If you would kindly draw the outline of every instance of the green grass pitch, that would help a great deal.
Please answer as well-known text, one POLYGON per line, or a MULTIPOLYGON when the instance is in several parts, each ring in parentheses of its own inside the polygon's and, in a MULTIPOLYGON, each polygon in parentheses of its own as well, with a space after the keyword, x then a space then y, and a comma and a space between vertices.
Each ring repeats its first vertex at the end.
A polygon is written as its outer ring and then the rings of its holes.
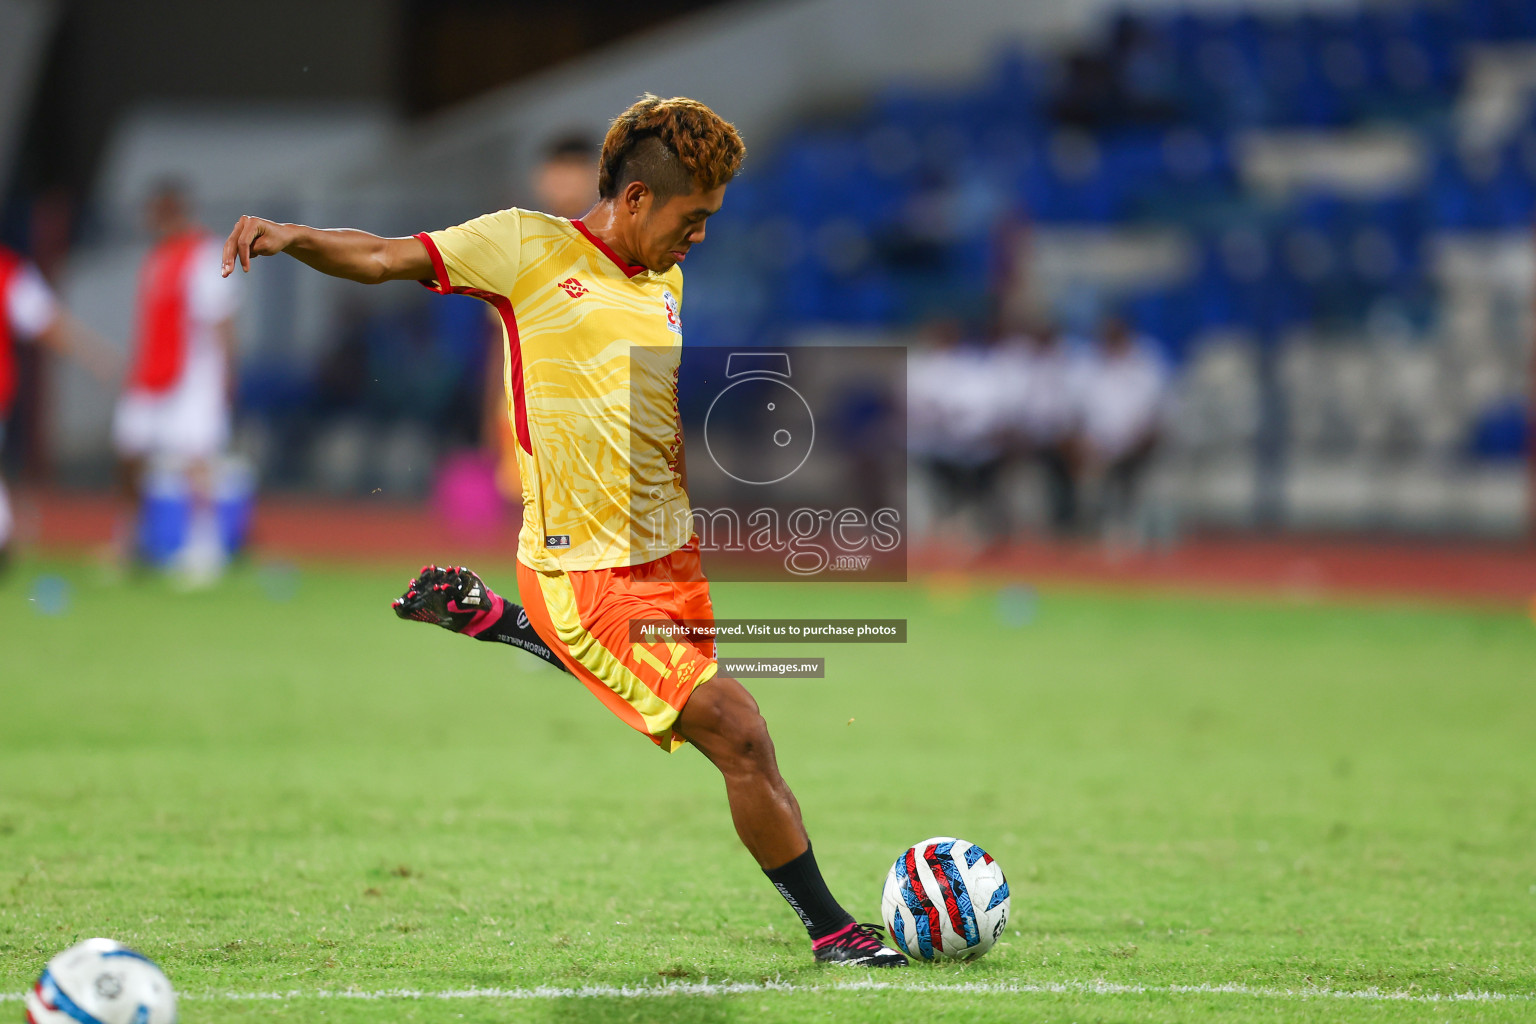
MULTIPOLYGON (((245 568, 212 594, 179 595, 161 584, 107 585, 83 564, 20 564, 0 587, 0 1018, 21 1019, 20 994, 54 951, 89 935, 116 936, 158 959, 184 994, 184 1021, 914 1021, 1524 1021, 1536 1014, 1536 625, 1517 613, 1047 590, 1034 603, 978 584, 717 586, 716 609, 723 617, 829 615, 909 618, 907 646, 735 647, 726 653, 826 655, 826 680, 753 682, 834 891, 863 920, 876 920, 883 873, 902 847, 933 834, 960 834, 992 851, 1010 876, 1014 914, 1000 945, 979 962, 873 975, 812 965, 802 930, 734 838, 716 773, 691 749, 667 757, 610 716, 578 684, 513 650, 394 620, 386 607, 412 568, 304 570, 297 578, 245 568), (71 582, 68 611, 41 615, 31 587, 47 571, 71 582), (356 998, 401 989, 428 995, 356 998)), ((485 574, 503 588, 514 578, 505 565, 485 574)))

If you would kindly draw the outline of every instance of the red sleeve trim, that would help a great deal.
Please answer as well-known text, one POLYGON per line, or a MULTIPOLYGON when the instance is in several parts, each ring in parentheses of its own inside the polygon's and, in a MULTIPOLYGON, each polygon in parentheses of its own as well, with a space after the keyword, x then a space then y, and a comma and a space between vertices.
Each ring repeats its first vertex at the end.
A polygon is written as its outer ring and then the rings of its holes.
POLYGON ((455 291, 449 281, 444 262, 439 249, 427 232, 419 232, 413 236, 423 244, 431 260, 435 276, 433 280, 424 280, 419 283, 439 294, 449 295, 455 291))
POLYGON ((647 268, 643 266, 630 264, 621 259, 607 244, 590 231, 580 219, 570 221, 585 237, 630 278, 644 272, 647 268))
POLYGON ((526 453, 532 454, 531 437, 527 415, 519 332, 512 304, 509 297, 478 289, 451 285, 439 248, 425 231, 412 236, 422 242, 431 259, 436 280, 424 280, 419 283, 440 295, 458 294, 474 297, 493 305, 506 329, 508 345, 508 362, 512 384, 514 424, 518 443, 526 453))
POLYGON ((511 421, 518 432, 518 444, 529 454, 533 454, 533 437, 528 431, 528 403, 522 383, 522 341, 518 337, 518 316, 511 311, 511 299, 493 292, 452 286, 449 281, 449 270, 442 265, 442 253, 438 251, 438 245, 426 231, 415 235, 427 249, 427 255, 432 256, 432 271, 436 276, 435 281, 422 281, 421 284, 439 295, 469 295, 493 305, 507 331, 507 367, 511 374, 511 421))
POLYGON ((527 454, 532 455, 531 438, 527 414, 519 332, 512 304, 508 297, 473 289, 459 288, 453 290, 457 293, 471 295, 489 303, 496 309, 505 326, 508 344, 508 366, 513 392, 513 407, 515 431, 519 444, 527 454))

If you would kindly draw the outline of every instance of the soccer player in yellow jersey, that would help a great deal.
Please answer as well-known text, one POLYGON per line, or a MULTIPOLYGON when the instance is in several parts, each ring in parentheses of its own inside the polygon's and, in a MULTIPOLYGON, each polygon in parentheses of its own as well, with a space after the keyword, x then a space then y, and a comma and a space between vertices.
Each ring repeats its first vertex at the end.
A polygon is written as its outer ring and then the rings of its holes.
POLYGON ((395 607, 400 616, 434 621, 460 633, 512 643, 559 661, 614 713, 667 751, 692 742, 722 773, 737 834, 809 931, 816 960, 871 967, 904 966, 906 958, 883 944, 875 926, 858 924, 831 896, 816 865, 797 802, 778 771, 772 740, 754 699, 738 681, 718 675, 713 643, 633 643, 628 630, 633 619, 711 620, 712 610, 688 510, 675 376, 681 343, 682 263, 720 207, 745 152, 735 128, 698 101, 646 95, 615 119, 604 141, 598 168, 598 203, 577 221, 525 210, 507 209, 440 231, 389 239, 350 229, 320 229, 245 216, 236 223, 223 249, 224 274, 256 257, 284 252, 322 273, 365 283, 418 280, 437 292, 475 295, 495 308, 504 326, 507 410, 517 441, 525 511, 518 552, 518 589, 524 608, 502 599, 469 570, 428 567, 395 607))

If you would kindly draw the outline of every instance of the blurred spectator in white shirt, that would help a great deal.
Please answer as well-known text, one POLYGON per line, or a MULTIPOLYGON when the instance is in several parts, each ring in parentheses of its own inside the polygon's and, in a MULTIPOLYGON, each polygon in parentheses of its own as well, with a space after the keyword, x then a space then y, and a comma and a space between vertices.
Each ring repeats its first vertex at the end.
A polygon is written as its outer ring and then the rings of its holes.
POLYGON ((1068 534, 1074 529, 1077 518, 1077 503, 1075 439, 1081 416, 1082 359, 1064 341, 1054 324, 1043 320, 1024 333, 1007 339, 999 346, 998 371, 1008 400, 1002 411, 1008 434, 1015 439, 1023 458, 1039 463, 1045 478, 1050 526, 1055 534, 1068 534))
POLYGON ((918 464, 928 473, 940 495, 941 515, 954 516, 972 510, 988 546, 1006 541, 1010 530, 1010 518, 1001 488, 1001 474, 1007 453, 998 411, 1017 400, 1006 392, 1009 383, 1000 376, 994 350, 964 343, 961 324, 945 320, 929 325, 925 347, 912 353, 908 367, 909 448, 918 464))
POLYGON ((1133 334, 1129 325, 1118 316, 1106 319, 1093 353, 1085 365, 1080 388, 1081 443, 1085 474, 1102 482, 1101 514, 1107 526, 1129 521, 1135 510, 1141 484, 1159 439, 1167 396, 1167 371, 1150 338, 1133 334))

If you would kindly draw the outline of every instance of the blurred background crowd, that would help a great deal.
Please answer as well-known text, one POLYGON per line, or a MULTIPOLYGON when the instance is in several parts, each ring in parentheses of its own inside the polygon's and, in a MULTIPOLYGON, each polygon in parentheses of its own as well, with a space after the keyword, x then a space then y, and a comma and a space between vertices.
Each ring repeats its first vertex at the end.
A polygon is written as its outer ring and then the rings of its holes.
MULTIPOLYGON (((908 345, 911 512, 916 529, 986 547, 1035 534, 1157 546, 1206 529, 1522 537, 1528 525, 1536 198, 1536 5, 1526 0, 1033 0, 1029 3, 820 0, 545 4, 510 0, 282 0, 241 11, 182 0, 0 0, 0 241, 25 256, 105 348, 132 350, 149 236, 144 204, 169 184, 217 235, 241 212, 405 235, 514 203, 578 216, 592 199, 591 166, 607 120, 642 90, 698 96, 738 123, 750 148, 745 168, 687 271, 686 343, 743 347, 908 345)), ((264 491, 420 500, 499 448, 499 358, 481 305, 402 286, 367 290, 270 260, 231 306, 229 451, 264 491)), ((9 474, 63 486, 104 488, 113 474, 113 385, 21 345, 20 386, 4 451, 9 474)))

